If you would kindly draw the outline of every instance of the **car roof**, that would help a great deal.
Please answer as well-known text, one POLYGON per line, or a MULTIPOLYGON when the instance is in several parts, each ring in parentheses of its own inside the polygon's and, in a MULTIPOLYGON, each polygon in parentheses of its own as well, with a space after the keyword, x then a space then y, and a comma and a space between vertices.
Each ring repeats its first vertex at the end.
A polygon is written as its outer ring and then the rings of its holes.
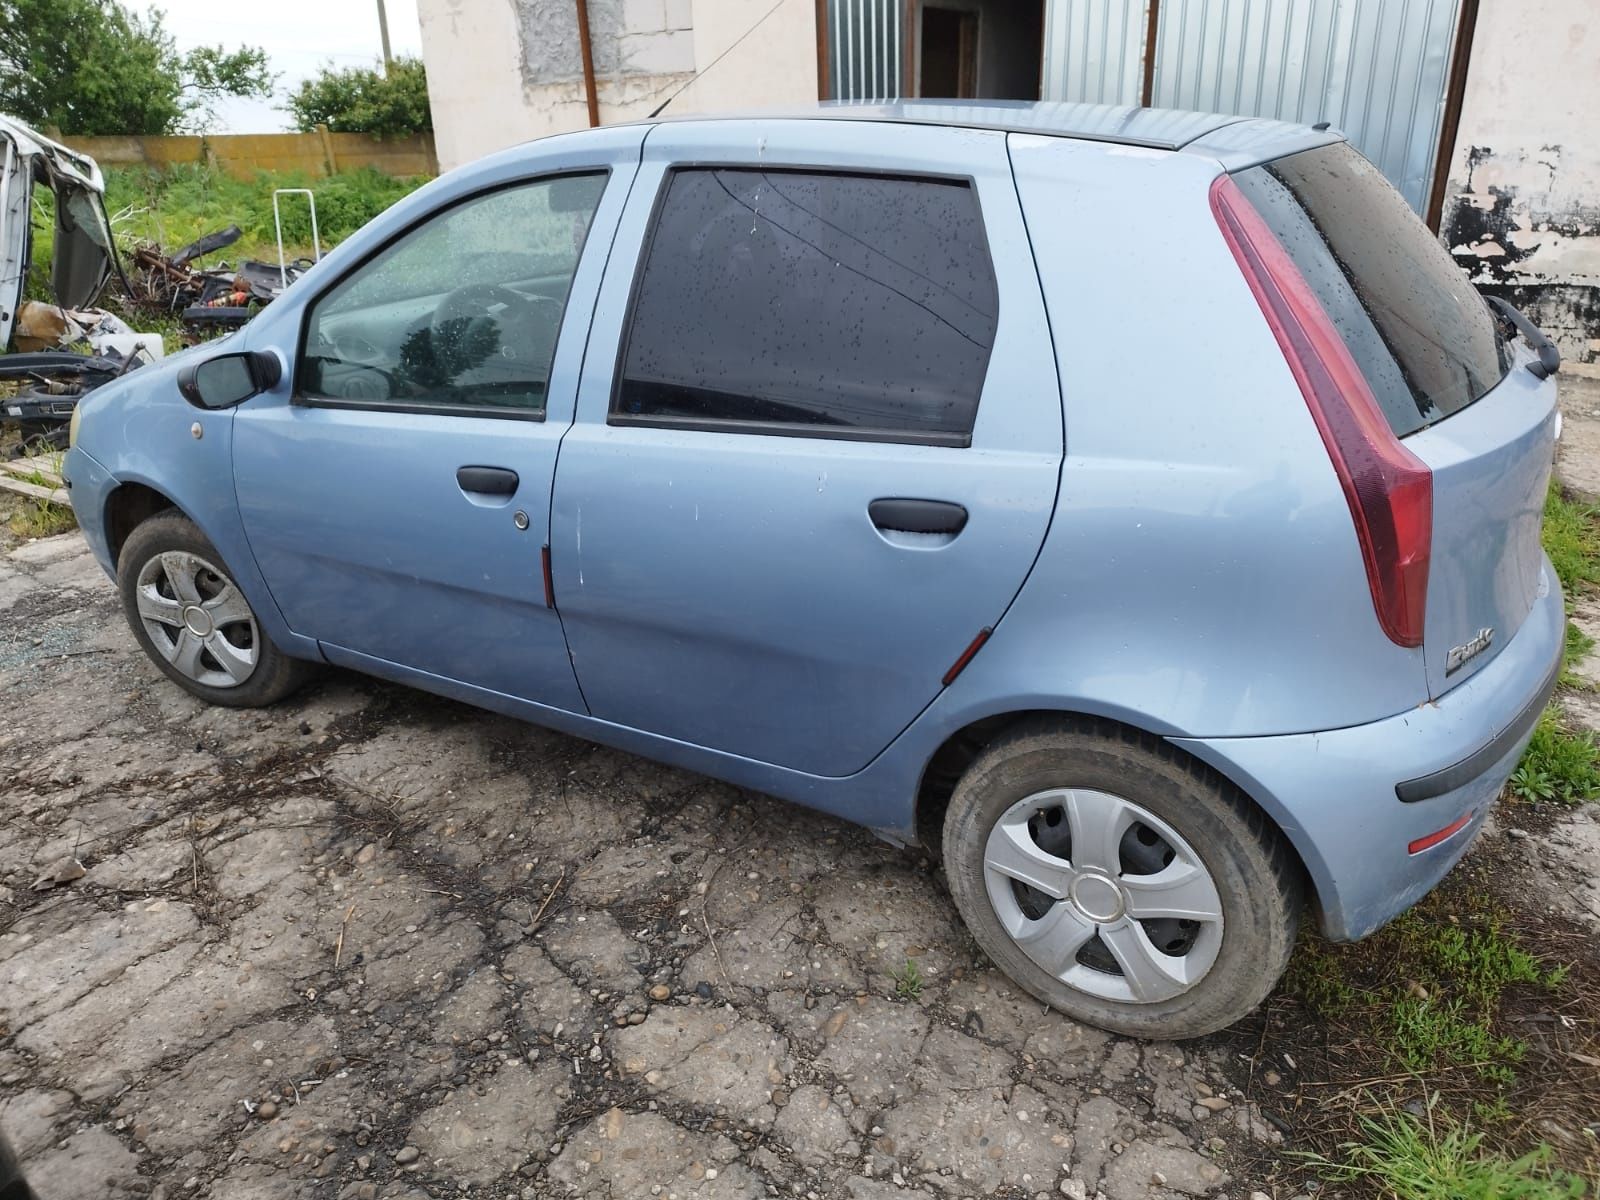
POLYGON ((884 102, 835 101, 769 111, 698 114, 663 118, 669 121, 760 120, 849 120, 884 123, 926 124, 1045 135, 1169 151, 1187 151, 1217 158, 1230 171, 1312 147, 1343 140, 1343 134, 1326 126, 1315 127, 1255 117, 1154 108, 1052 101, 956 100, 901 100, 884 102))

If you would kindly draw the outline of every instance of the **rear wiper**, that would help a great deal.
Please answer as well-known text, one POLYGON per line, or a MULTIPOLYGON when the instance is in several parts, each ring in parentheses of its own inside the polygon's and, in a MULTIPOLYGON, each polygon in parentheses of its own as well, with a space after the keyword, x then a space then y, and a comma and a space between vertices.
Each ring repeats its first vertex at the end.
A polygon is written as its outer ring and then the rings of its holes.
POLYGON ((1540 379, 1544 379, 1556 373, 1559 369, 1561 361, 1559 350, 1548 336, 1515 307, 1500 297, 1489 296, 1485 298, 1499 316, 1517 330, 1537 352, 1538 361, 1526 364, 1530 372, 1540 379))

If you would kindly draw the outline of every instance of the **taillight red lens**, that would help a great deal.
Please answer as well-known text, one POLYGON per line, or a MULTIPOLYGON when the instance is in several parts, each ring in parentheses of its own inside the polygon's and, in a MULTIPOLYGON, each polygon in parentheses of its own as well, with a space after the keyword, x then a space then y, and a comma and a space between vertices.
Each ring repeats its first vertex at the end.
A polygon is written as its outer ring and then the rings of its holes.
POLYGON ((1377 618, 1387 636, 1400 646, 1422 645, 1432 536, 1432 471, 1398 441, 1349 351, 1317 297, 1281 243, 1234 182, 1224 174, 1213 183, 1210 194, 1213 211, 1230 248, 1276 336, 1313 416, 1349 504, 1362 552, 1377 618))

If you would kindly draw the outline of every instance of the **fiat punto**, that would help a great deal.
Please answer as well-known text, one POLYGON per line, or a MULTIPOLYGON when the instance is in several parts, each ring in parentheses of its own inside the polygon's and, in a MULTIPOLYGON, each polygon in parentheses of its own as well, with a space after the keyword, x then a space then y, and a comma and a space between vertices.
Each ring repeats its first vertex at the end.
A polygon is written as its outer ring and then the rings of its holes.
POLYGON ((1557 422, 1554 348, 1512 308, 1486 303, 1392 187, 1335 131, 1236 117, 1089 106, 904 104, 613 127, 548 138, 446 174, 350 237, 240 332, 99 389, 83 402, 66 470, 83 532, 120 591, 134 637, 172 682, 217 705, 270 705, 326 662, 467 701, 815 807, 940 855, 954 903, 983 951, 1030 993, 1085 1022, 1146 1037, 1191 1037, 1231 1023, 1263 1000, 1284 967, 1303 910, 1333 939, 1361 938, 1436 885, 1482 826, 1554 684, 1564 635, 1561 593, 1539 539, 1557 422))

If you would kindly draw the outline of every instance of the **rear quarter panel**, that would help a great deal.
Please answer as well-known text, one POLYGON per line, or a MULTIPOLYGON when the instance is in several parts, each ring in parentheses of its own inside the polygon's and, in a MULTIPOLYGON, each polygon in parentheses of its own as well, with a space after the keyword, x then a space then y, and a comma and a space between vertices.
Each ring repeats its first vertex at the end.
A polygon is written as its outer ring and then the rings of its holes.
POLYGON ((1116 717, 1154 732, 1200 736, 1252 736, 1337 728, 1377 720, 1428 698, 1421 651, 1394 646, 1377 623, 1350 512, 1303 397, 1211 214, 1208 189, 1222 167, 1202 156, 1013 134, 1010 151, 1056 343, 1064 402, 1067 451, 1056 515, 1036 569, 999 629, 948 698, 1057 695, 1057 704, 1116 717))

